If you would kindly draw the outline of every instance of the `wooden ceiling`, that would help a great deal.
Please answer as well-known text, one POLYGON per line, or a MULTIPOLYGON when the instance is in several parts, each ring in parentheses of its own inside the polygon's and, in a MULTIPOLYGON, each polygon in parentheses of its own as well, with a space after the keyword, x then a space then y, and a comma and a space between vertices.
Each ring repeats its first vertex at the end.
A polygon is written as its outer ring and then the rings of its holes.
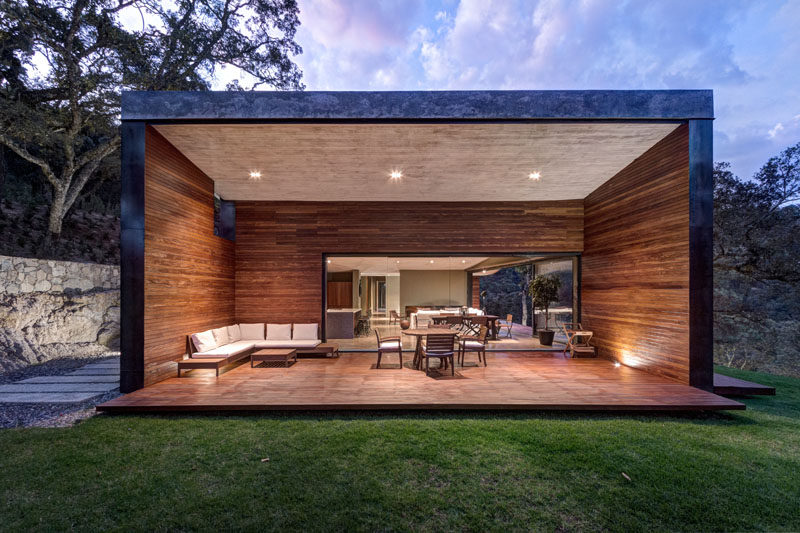
POLYGON ((214 181, 216 192, 225 200, 334 201, 531 201, 582 199, 675 129, 675 123, 568 122, 563 123, 334 124, 173 124, 154 127, 214 181), (402 171, 402 178, 394 180, 389 177, 392 170, 402 171), (531 172, 541 172, 539 182, 528 179, 531 172), (257 181, 249 178, 254 170, 262 175, 257 181))
POLYGON ((487 259, 486 257, 451 257, 441 256, 413 257, 405 256, 399 257, 377 256, 331 256, 327 268, 330 272, 357 270, 364 275, 394 275, 399 274, 400 270, 465 270, 487 259))

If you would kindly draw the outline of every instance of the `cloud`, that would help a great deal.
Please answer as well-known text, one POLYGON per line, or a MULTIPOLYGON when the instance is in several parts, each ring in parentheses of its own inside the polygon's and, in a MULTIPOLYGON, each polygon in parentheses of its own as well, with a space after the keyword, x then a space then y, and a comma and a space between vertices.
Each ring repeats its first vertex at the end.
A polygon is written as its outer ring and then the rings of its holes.
POLYGON ((800 114, 800 71, 796 65, 800 50, 800 40, 795 36, 800 14, 800 1, 786 0, 765 3, 742 0, 673 0, 653 1, 621 0, 300 0, 301 27, 296 38, 305 51, 298 59, 308 90, 579 89, 650 89, 709 88, 715 90, 715 159, 732 161, 735 173, 750 176, 766 159, 800 139, 796 115, 800 114))

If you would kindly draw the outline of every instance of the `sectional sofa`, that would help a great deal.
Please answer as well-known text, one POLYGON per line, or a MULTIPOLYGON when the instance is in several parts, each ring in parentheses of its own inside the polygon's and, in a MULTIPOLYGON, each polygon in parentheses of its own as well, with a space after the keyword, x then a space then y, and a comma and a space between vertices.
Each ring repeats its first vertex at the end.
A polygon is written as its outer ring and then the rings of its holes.
POLYGON ((319 324, 275 324, 253 323, 251 324, 238 324, 212 329, 189 335, 187 342, 189 356, 194 359, 214 359, 225 358, 232 362, 250 355, 255 350, 267 348, 295 348, 298 354, 313 354, 328 353, 332 350, 321 349, 322 345, 319 335, 319 324))

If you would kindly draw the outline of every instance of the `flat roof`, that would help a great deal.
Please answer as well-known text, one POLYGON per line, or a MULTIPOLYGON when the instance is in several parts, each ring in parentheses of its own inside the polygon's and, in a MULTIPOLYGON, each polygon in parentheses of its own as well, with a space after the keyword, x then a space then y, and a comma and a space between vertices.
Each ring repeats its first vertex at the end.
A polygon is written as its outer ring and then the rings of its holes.
POLYGON ((123 91, 121 119, 132 121, 331 121, 411 121, 588 120, 670 120, 713 119, 713 90, 566 90, 522 91, 402 91, 380 92, 280 91, 123 91))

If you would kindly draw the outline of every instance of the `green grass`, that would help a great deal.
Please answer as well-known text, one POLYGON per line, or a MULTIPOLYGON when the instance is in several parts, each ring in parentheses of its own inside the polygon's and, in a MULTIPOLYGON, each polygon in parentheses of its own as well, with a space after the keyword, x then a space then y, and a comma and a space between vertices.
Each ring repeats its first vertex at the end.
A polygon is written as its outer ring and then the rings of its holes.
POLYGON ((719 368, 724 373, 778 387, 777 397, 747 399, 748 411, 691 417, 521 414, 322 415, 215 417, 101 416, 67 429, 17 429, 0 431, 0 530, 212 530, 227 529, 354 530, 681 530, 685 531, 800 530, 800 380, 719 368))

